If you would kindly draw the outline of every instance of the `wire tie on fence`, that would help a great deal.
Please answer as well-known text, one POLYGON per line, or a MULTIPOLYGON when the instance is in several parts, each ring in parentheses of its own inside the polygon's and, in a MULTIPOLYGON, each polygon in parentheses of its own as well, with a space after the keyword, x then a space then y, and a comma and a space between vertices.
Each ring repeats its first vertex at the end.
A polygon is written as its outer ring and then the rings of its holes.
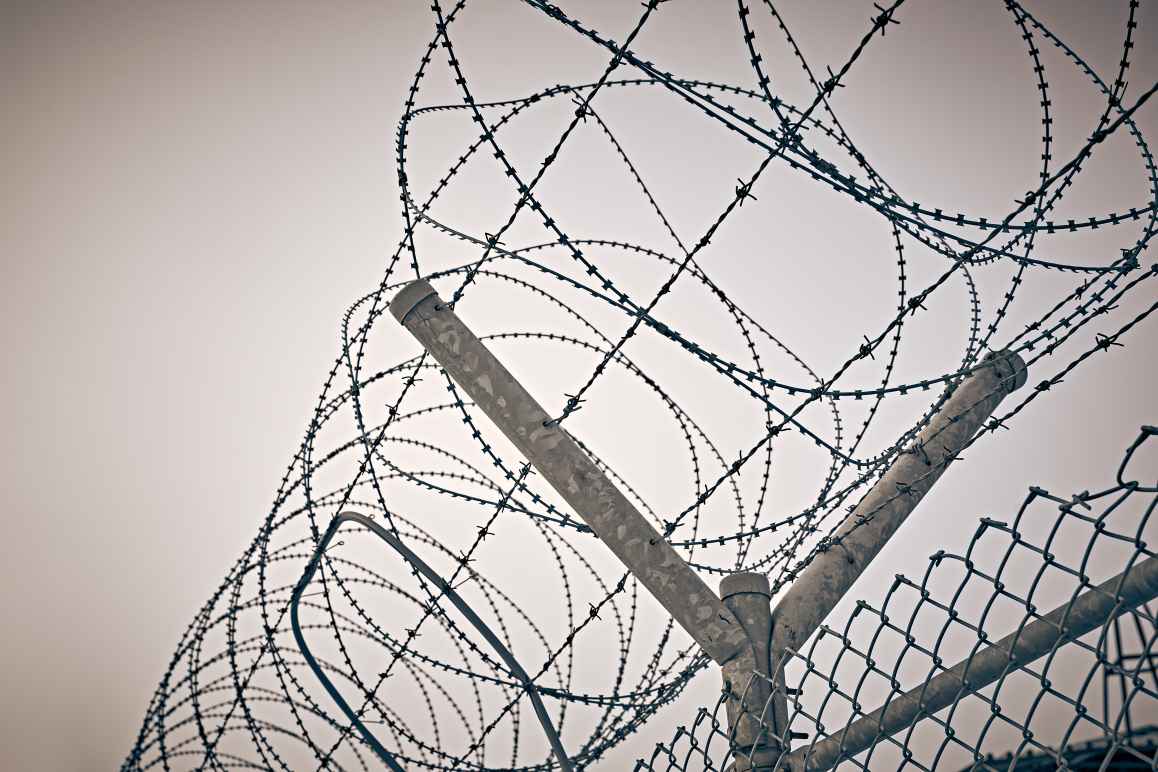
POLYGON ((843 88, 845 85, 838 82, 838 78, 829 65, 826 69, 827 69, 830 77, 822 84, 821 90, 826 96, 830 96, 834 92, 836 88, 843 88))
POLYGON ((735 188, 735 193, 741 206, 746 199, 759 200, 751 192, 751 183, 744 183, 743 179, 738 179, 739 185, 735 188))
POLYGON ((908 452, 913 455, 920 455, 925 465, 930 466, 932 465, 931 460, 926 451, 923 442, 917 440, 908 452))
POLYGON ((898 20, 894 19, 892 15, 894 11, 886 9, 874 2, 873 4, 874 8, 880 11, 879 15, 871 18, 875 28, 881 30, 883 36, 887 34, 887 24, 901 24, 898 20))
POLYGON ((1095 336, 1097 343, 1097 347, 1102 350, 1107 350, 1113 346, 1124 347, 1124 345, 1116 340, 1116 336, 1109 336, 1099 333, 1098 332, 1095 336))

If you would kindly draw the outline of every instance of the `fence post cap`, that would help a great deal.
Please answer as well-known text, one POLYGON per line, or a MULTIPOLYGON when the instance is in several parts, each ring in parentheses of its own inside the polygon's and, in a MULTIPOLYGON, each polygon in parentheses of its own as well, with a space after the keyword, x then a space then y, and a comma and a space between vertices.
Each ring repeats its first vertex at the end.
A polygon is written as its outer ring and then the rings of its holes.
POLYGON ((721 598, 725 599, 733 595, 745 593, 756 593, 771 597, 769 580, 765 574, 754 572, 738 572, 724 577, 720 583, 720 590, 721 598))
POLYGON ((390 312, 399 322, 404 323, 407 316, 415 307, 429 296, 437 294, 436 290, 424 279, 418 279, 407 284, 393 299, 390 303, 390 312))
POLYGON ((1011 393, 1019 389, 1027 382, 1028 374, 1027 367, 1023 359, 1014 351, 1008 349, 1000 351, 991 352, 985 356, 984 361, 992 363, 1002 378, 1007 393, 1011 393))

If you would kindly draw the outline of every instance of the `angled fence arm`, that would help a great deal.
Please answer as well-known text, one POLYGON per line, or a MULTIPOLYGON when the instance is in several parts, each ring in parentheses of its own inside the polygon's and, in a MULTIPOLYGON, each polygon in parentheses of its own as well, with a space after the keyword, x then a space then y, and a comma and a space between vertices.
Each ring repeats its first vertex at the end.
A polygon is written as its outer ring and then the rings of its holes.
POLYGON ((735 753, 734 771, 753 769, 767 756, 779 756, 787 746, 779 743, 783 717, 765 713, 773 689, 768 645, 771 625, 767 580, 763 575, 741 574, 726 578, 721 600, 570 437, 441 299, 430 284, 421 279, 405 286, 391 302, 391 311, 515 446, 679 624, 722 669, 727 696, 731 744, 735 753))
POLYGON ((1015 352, 1005 351, 989 354, 981 366, 963 379, 913 444, 902 452, 836 531, 827 550, 818 554, 794 581, 773 612, 774 628, 773 659, 786 649, 799 650, 847 592, 862 573, 1007 394, 1026 383, 1026 366, 1015 352))
POLYGON ((428 281, 416 280, 402 289, 390 304, 391 313, 402 323, 596 534, 713 660, 720 664, 751 655, 751 647, 743 627, 732 612, 579 447, 555 422, 504 366, 439 297, 428 281))
POLYGON ((780 770, 821 772, 871 747, 881 739, 903 731, 921 718, 932 715, 996 681, 1008 672, 1024 666, 1054 650, 1058 646, 1076 639, 1104 625, 1120 615, 1158 596, 1158 557, 1148 557, 1124 572, 1081 594, 998 641, 985 647, 905 694, 894 697, 884 706, 849 724, 846 728, 824 740, 793 752, 782 759, 780 770))

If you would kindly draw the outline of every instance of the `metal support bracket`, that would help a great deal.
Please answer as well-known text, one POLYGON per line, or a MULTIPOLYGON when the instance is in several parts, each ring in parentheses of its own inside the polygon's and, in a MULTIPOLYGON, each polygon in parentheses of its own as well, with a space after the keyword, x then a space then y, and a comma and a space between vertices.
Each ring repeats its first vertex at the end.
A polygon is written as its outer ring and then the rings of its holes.
MULTIPOLYGON (((784 692, 784 670, 793 653, 799 651, 922 500, 949 465, 955 460, 1004 398, 1027 381, 1027 368, 1015 351, 990 352, 980 366, 961 381, 911 446, 905 449, 836 530, 827 549, 816 556, 790 586, 772 614, 773 635, 771 649, 773 682, 777 692, 784 692)), ((779 769, 795 771, 794 754, 789 754, 780 761, 779 769)), ((787 736, 781 747, 788 752, 787 736)))
POLYGON ((786 649, 799 650, 848 591, 860 575, 909 516, 946 469, 978 431, 1005 396, 1024 385, 1028 376, 1025 364, 1015 352, 1005 351, 989 354, 980 366, 958 384, 950 396, 911 446, 901 453, 887 471, 860 501, 831 538, 832 548, 818 554, 795 580, 774 611, 775 628, 774 657, 786 649))
POLYGON ((631 572, 714 661, 721 665, 728 690, 728 707, 737 772, 756 768, 752 763, 779 756, 788 748, 777 745, 776 717, 764 715, 772 690, 769 650, 771 635, 768 583, 764 575, 740 574, 724 579, 722 602, 594 463, 441 299, 430 284, 420 279, 406 286, 391 302, 391 313, 401 322, 631 572))
POLYGON ((786 661, 814 632, 1003 399, 1026 382, 1026 366, 1014 352, 993 353, 956 387, 937 415, 856 507, 830 540, 841 547, 820 553, 805 569, 772 613, 768 580, 763 574, 739 573, 724 578, 718 598, 660 534, 443 301, 428 282, 419 279, 405 286, 390 303, 390 310, 595 533, 723 671, 735 772, 792 767, 787 728, 788 712, 783 673, 786 661))
POLYGON ((746 653, 751 647, 743 626, 736 617, 608 478, 443 301, 429 283, 420 279, 404 287, 389 305, 392 313, 411 333, 596 534, 715 662, 724 664, 746 653))

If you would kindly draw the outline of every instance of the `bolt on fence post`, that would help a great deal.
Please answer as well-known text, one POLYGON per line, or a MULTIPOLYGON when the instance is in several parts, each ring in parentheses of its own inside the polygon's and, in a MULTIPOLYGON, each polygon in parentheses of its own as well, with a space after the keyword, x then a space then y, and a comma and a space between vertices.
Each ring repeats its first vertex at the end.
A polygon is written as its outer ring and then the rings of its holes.
POLYGON ((772 633, 771 596, 769 581, 765 573, 741 572, 725 576, 720 582, 720 594, 723 601, 739 620, 752 644, 753 659, 738 658, 722 665, 730 741, 735 759, 731 768, 732 772, 744 772, 771 769, 784 749, 779 736, 787 722, 787 702, 782 689, 774 691, 770 655, 772 633))

